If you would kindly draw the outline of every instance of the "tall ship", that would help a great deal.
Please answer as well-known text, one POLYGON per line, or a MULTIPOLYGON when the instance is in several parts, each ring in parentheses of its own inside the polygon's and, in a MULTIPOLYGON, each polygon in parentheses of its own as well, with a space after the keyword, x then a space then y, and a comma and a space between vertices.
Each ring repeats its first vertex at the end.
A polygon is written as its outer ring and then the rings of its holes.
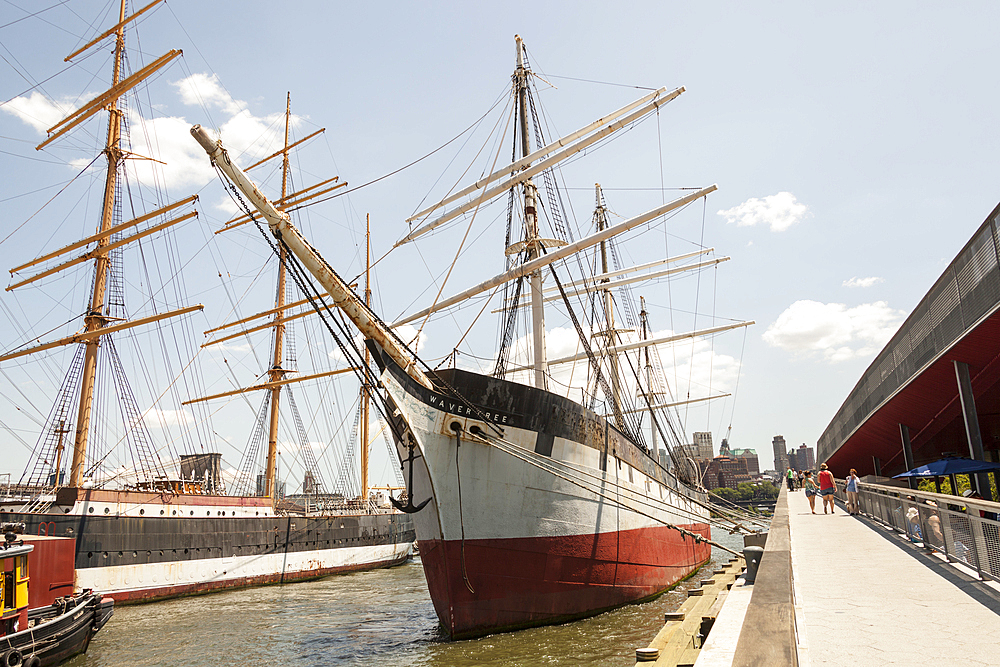
MULTIPOLYGON (((424 571, 437 616, 449 637, 462 638, 576 619, 657 596, 697 570, 711 555, 709 498, 688 455, 679 407, 716 396, 673 396, 657 354, 660 345, 708 337, 753 323, 735 322, 688 332, 653 335, 645 300, 634 303, 627 288, 632 284, 711 268, 728 258, 705 257, 713 250, 706 247, 630 267, 618 266, 618 240, 627 232, 665 224, 665 218, 708 195, 716 186, 696 188, 637 216, 615 222, 599 185, 591 229, 580 239, 566 233, 555 188, 557 164, 652 116, 684 91, 660 89, 558 140, 546 141, 537 117, 533 78, 522 39, 516 38, 517 62, 506 110, 514 143, 514 160, 414 215, 400 247, 458 219, 459 255, 479 212, 491 199, 506 197, 507 229, 500 274, 445 299, 443 278, 431 306, 389 323, 377 315, 232 160, 224 146, 199 125, 190 130, 216 167, 241 194, 241 203, 268 222, 274 241, 303 291, 312 291, 315 310, 330 319, 332 335, 345 340, 349 333, 333 329, 341 314, 362 334, 365 349, 352 353, 359 363, 370 352, 373 393, 391 429, 408 488, 407 500, 394 503, 413 517, 424 571), (500 300, 498 348, 490 359, 493 372, 429 366, 413 350, 413 337, 402 338, 404 324, 423 326, 432 315, 478 298, 474 311, 481 315, 494 297, 500 300), (553 358, 546 353, 546 304, 553 304, 575 332, 577 353, 553 358), (575 387, 554 370, 574 365, 585 380, 575 387), (547 220, 553 237, 542 236, 541 220, 547 220), (518 338, 515 326, 526 320, 526 334, 518 338)), ((490 260, 477 250, 472 261, 485 266, 490 260)), ((451 275, 448 264, 433 267, 436 275, 451 275)))
MULTIPOLYGON (((295 361, 291 322, 301 315, 280 260, 273 308, 205 332, 210 341, 199 348, 190 315, 203 307, 188 304, 182 273, 192 263, 170 234, 186 224, 197 224, 196 194, 168 204, 162 187, 165 179, 154 171, 162 162, 153 151, 164 140, 140 111, 154 109, 144 85, 182 54, 176 49, 147 62, 143 52, 126 50, 126 38, 162 0, 156 0, 129 15, 124 0, 117 6, 117 22, 65 59, 72 63, 112 44, 111 86, 49 129, 39 151, 78 132, 90 133, 101 116, 103 140, 81 174, 102 163, 100 216, 94 233, 11 269, 9 291, 71 283, 70 296, 57 307, 74 314, 67 325, 80 327, 71 335, 44 342, 45 334, 24 330, 22 343, 0 355, 0 369, 8 372, 39 356, 52 374, 52 351, 74 349, 21 479, 5 486, 0 503, 0 520, 25 523, 27 534, 75 538, 75 589, 99 591, 119 602, 146 601, 237 587, 287 582, 401 564, 411 557, 415 535, 412 517, 391 507, 387 499, 395 487, 372 490, 367 477, 368 429, 367 402, 361 401, 357 412, 354 445, 341 456, 339 481, 323 472, 292 395, 292 385, 340 382, 350 368, 299 374, 295 361), (200 352, 241 326, 236 335, 246 340, 252 330, 270 333, 271 345, 261 383, 206 397, 204 378, 191 371, 200 352), (229 468, 213 448, 214 434, 208 405, 226 396, 262 396, 239 467, 229 468), (301 491, 286 494, 279 470, 279 445, 293 453, 303 473, 301 491), (133 383, 171 376, 165 387, 148 388, 156 398, 152 407, 141 408, 133 383), (278 422, 291 422, 298 442, 281 445, 278 422), (142 317, 129 312, 126 297, 138 292, 142 317), (176 427, 172 439, 162 427, 172 418, 176 427), (360 485, 356 482, 356 449, 360 449, 360 485), (74 301, 85 290, 82 314, 74 301), (152 284, 157 276, 166 276, 165 284, 152 284), (137 263, 139 276, 126 273, 137 263), (126 362, 125 348, 137 354, 126 362)), ((283 147, 260 163, 281 161, 281 208, 290 207, 343 186, 336 177, 290 192, 289 150, 319 133, 290 144, 290 95, 286 105, 283 147)), ((237 217, 219 233, 245 223, 237 217)))

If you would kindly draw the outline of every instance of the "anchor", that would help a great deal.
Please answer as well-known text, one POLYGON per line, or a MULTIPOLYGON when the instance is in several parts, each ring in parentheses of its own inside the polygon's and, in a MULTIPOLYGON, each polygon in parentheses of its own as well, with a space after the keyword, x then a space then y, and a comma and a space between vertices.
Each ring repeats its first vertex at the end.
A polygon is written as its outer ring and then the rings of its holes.
POLYGON ((416 457, 414 452, 415 446, 412 435, 407 435, 409 455, 405 461, 409 462, 409 478, 407 503, 405 505, 390 495, 389 499, 392 505, 399 511, 410 514, 418 512, 429 502, 431 498, 426 499, 418 505, 414 505, 412 500, 413 486, 413 465, 416 457))

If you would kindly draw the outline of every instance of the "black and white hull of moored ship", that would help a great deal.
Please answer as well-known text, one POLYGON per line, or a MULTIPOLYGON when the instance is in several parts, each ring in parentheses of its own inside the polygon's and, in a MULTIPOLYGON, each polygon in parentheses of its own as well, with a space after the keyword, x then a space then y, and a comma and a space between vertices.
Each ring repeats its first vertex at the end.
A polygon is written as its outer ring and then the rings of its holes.
MULTIPOLYGON (((670 336, 650 337, 643 305, 641 339, 634 337, 639 323, 615 323, 619 288, 632 282, 709 268, 729 258, 697 259, 713 250, 704 249, 626 269, 608 266, 613 238, 659 220, 715 191, 715 185, 696 189, 640 215, 610 225, 599 184, 593 230, 583 238, 543 238, 539 231, 540 196, 532 178, 619 130, 651 116, 685 90, 659 89, 566 137, 532 151, 527 110, 536 106, 528 97, 529 71, 522 42, 517 37, 517 61, 509 115, 515 118, 515 153, 521 157, 410 218, 420 222, 396 246, 407 243, 469 212, 498 195, 508 194, 507 271, 449 298, 437 295, 432 306, 387 325, 237 166, 222 145, 198 125, 190 130, 215 165, 265 219, 285 256, 316 281, 316 298, 328 296, 364 337, 378 377, 379 394, 407 478, 409 499, 396 506, 414 517, 422 563, 437 615, 449 637, 461 638, 579 618, 658 595, 694 571, 710 557, 710 511, 707 494, 683 450, 683 428, 671 410, 678 405, 705 399, 673 400, 648 352, 656 346, 752 325, 744 321, 670 336), (518 286, 504 293, 501 344, 492 376, 456 368, 431 370, 393 330, 509 284, 518 286), (560 301, 579 334, 581 353, 563 358, 547 359, 543 303, 560 301), (550 367, 577 360, 587 367, 589 397, 580 402, 550 390, 550 367), (532 362, 519 368, 509 361, 511 329, 521 309, 529 310, 532 362), (591 253, 579 263, 592 271, 576 280, 560 280, 555 263, 591 253), (517 210, 525 224, 523 240, 510 238, 511 212, 517 210), (574 305, 600 304, 601 317, 575 314, 574 305), (532 374, 531 384, 510 381, 506 376, 526 371, 532 374), (636 415, 648 415, 649 445, 636 415), (624 353, 646 354, 644 368, 624 353), (542 288, 550 270, 554 286, 542 288), (602 403, 607 415, 594 411, 602 403)), ((557 265, 567 272, 577 260, 557 265)), ((559 197, 548 195, 550 210, 559 197)))

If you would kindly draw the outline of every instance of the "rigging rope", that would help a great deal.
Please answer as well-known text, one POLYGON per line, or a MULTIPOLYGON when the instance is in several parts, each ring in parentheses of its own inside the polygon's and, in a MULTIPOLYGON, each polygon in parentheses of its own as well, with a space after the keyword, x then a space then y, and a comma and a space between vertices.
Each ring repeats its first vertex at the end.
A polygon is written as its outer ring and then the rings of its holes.
MULTIPOLYGON (((628 504, 617 498, 613 497, 601 490, 588 487, 584 482, 578 481, 556 471, 546 467, 533 460, 530 456, 541 457, 501 438, 486 438, 481 435, 488 443, 507 454, 612 503, 614 507, 627 510, 636 513, 659 523, 686 536, 692 537, 696 542, 702 542, 739 556, 743 555, 735 551, 699 534, 676 525, 639 508, 628 504)), ((689 510, 674 506, 669 506, 674 510, 687 513, 692 516, 703 518, 689 510)), ((620 484, 610 483, 617 491, 626 490, 620 484)), ((651 507, 657 507, 652 503, 644 503, 638 500, 638 504, 644 504, 651 507)), ((604 485, 608 484, 608 480, 601 480, 604 485)), ((687 498, 699 505, 693 498, 687 498)))

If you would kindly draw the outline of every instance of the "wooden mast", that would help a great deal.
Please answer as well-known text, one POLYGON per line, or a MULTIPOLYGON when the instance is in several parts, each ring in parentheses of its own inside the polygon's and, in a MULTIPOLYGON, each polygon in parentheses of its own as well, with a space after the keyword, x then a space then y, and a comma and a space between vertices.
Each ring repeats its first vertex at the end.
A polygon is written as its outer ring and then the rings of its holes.
MULTIPOLYGON (((70 478, 70 487, 81 487, 83 480, 96 374, 97 357, 100 344, 100 335, 85 341, 85 353, 70 478)), ((120 146, 121 130, 121 113, 115 96, 108 104, 109 122, 105 152, 108 163, 101 222, 99 232, 103 233, 113 225, 118 166, 123 156, 120 146)), ((109 256, 99 251, 109 244, 109 237, 105 236, 97 242, 98 255, 95 260, 95 280, 89 309, 85 319, 85 332, 94 333, 108 322, 104 307, 109 265, 109 256)), ((125 0, 121 0, 119 21, 115 44, 112 87, 118 86, 120 80, 124 40, 125 0)))
MULTIPOLYGON (((286 251, 283 245, 279 249, 279 262, 277 284, 276 307, 273 323, 275 338, 272 365, 269 371, 269 383, 277 383, 284 379, 286 372, 283 368, 284 308, 286 297, 286 274, 285 269, 286 251)), ((271 386, 270 417, 264 494, 275 502, 277 485, 276 472, 278 427, 281 384, 271 386)), ((287 195, 287 184, 289 169, 289 161, 290 91, 286 98, 286 106, 284 140, 284 148, 282 156, 282 179, 281 198, 285 199, 287 195)))
MULTIPOLYGON (((542 275, 540 268, 531 272, 529 279, 531 300, 534 380, 534 387, 541 389, 547 389, 547 372, 545 338, 544 309, 542 295, 542 275)), ((527 79, 528 73, 524 63, 524 47, 520 36, 515 36, 517 54, 517 65, 515 76, 517 90, 522 159, 531 153, 527 106, 527 79)), ((537 189, 530 177, 523 185, 525 237, 529 262, 541 255, 541 246, 536 205, 537 189)))
MULTIPOLYGON (((603 291, 606 325, 605 332, 598 332, 606 337, 606 352, 610 365, 611 384, 612 396, 607 398, 615 405, 620 405, 620 388, 619 365, 617 353, 611 351, 617 340, 617 332, 615 326, 612 292, 606 287, 603 291)), ((602 202, 602 192, 600 184, 595 184, 596 204, 597 232, 603 231, 607 227, 606 210, 602 202)), ((602 266, 602 274, 607 275, 609 271, 607 253, 606 240, 600 242, 600 250, 602 266)), ((610 279, 605 278, 601 283, 610 283, 610 279)), ((617 423, 618 428, 623 428, 624 423, 617 423)), ((620 410, 614 410, 615 415, 620 414, 620 410)))
MULTIPOLYGON (((368 505, 369 485, 368 475, 369 471, 369 386, 367 370, 369 366, 370 358, 369 348, 365 345, 363 373, 364 378, 361 389, 361 403, 362 407, 361 424, 361 497, 366 509, 368 505)), ((364 293, 365 305, 370 308, 371 304, 370 273, 370 215, 366 215, 366 252, 365 289, 364 293)))
MULTIPOLYGON (((645 353, 645 364, 647 388, 646 396, 650 415, 651 437, 651 450, 656 461, 660 462, 657 439, 657 426, 655 422, 654 406, 653 404, 655 397, 653 382, 653 367, 651 362, 649 346, 647 346, 641 351, 645 353)), ((640 296, 640 307, 641 339, 646 342, 648 335, 648 325, 647 314, 644 297, 640 296)))

